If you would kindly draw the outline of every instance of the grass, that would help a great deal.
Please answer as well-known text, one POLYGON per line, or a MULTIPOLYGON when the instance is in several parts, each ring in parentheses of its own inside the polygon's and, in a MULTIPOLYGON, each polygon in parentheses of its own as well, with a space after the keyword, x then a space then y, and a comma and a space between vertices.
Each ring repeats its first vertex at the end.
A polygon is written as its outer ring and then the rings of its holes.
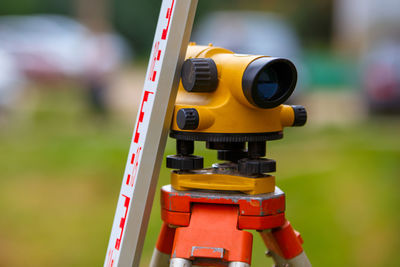
MULTIPOLYGON (((132 131, 132 125, 113 116, 104 121, 88 111, 78 91, 47 91, 36 94, 37 104, 27 110, 22 109, 12 116, 12 120, 0 127, 0 266, 101 266, 104 259, 132 131)), ((301 232, 305 242, 304 246, 314 266, 396 266, 400 260, 399 250, 400 200, 400 119, 374 119, 349 126, 313 126, 286 130, 285 139, 268 144, 268 155, 278 162, 277 183, 287 194, 287 216, 297 230, 301 232)), ((149 261, 161 222, 159 214, 158 196, 156 196, 143 255, 143 267, 149 261)), ((267 266, 263 247, 261 240, 256 234, 253 255, 253 266, 267 266)), ((215 153, 206 151, 203 145, 199 145, 196 152, 205 156, 207 166, 215 160, 215 153)), ((168 170, 162 169, 159 185, 169 183, 168 170)), ((174 154, 174 144, 170 139, 165 154, 174 154)))

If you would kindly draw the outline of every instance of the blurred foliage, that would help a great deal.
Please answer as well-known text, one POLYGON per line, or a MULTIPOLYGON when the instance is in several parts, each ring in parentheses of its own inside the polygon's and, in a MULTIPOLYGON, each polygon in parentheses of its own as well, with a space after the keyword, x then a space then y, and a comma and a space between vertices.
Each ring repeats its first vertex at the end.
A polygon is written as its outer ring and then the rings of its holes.
POLYGON ((20 0, 16 1, 10 0, 2 0, 0 6, 0 15, 25 15, 38 13, 40 14, 47 13, 62 14, 69 15, 73 15, 74 5, 74 1, 54 0, 20 0))
MULTIPOLYGON (((30 98, 35 104, 23 105, 8 124, 2 124, 0 128, 0 266, 101 266, 104 259, 132 131, 131 125, 110 114, 109 120, 103 120, 89 113, 81 91, 72 90, 43 90, 32 93, 30 98)), ((287 217, 304 238, 306 251, 315 266, 397 266, 400 259, 399 251, 400 199, 400 140, 398 136, 400 129, 399 118, 380 118, 345 126, 310 126, 285 130, 285 139, 268 143, 268 157, 278 160, 277 183, 287 194, 287 217)), ((158 195, 155 200, 145 245, 142 266, 147 266, 161 225, 158 195)), ((271 260, 265 259, 262 241, 256 234, 252 266, 270 266, 271 260)), ((205 156, 206 167, 216 160, 215 152, 206 151, 203 145, 197 145, 195 153, 205 156)), ((169 170, 163 168, 158 186, 169 183, 169 170)), ((165 154, 175 153, 174 142, 169 140, 165 154)))
MULTIPOLYGON (((332 0, 310 0, 292 1, 288 0, 280 1, 274 0, 270 1, 258 0, 249 1, 241 0, 200 0, 196 16, 196 22, 204 19, 207 13, 220 10, 250 10, 272 12, 276 12, 281 14, 287 18, 297 30, 305 43, 314 45, 327 46, 330 40, 332 29, 332 0)), ((129 0, 114 0, 113 19, 114 25, 116 29, 129 38, 135 48, 141 53, 147 55, 151 46, 156 25, 161 1, 157 0, 143 1, 142 2, 129 0)), ((197 23, 195 22, 195 28, 197 23)))
MULTIPOLYGON (((332 31, 332 6, 333 0, 301 0, 297 1, 285 0, 273 0, 269 1, 259 0, 245 1, 247 0, 200 0, 196 20, 204 19, 204 15, 210 12, 220 10, 251 10, 276 12, 286 16, 299 33, 305 44, 311 45, 325 46, 329 43, 332 31)), ((110 4, 109 16, 115 29, 126 37, 136 51, 139 56, 146 57, 151 47, 160 7, 161 0, 148 0, 144 1, 136 0, 110 0, 110 4)), ((82 0, 67 1, 59 0, 2 0, 0 6, 0 15, 18 14, 49 13, 63 14, 71 16, 76 15, 76 1, 86 1, 82 0)))

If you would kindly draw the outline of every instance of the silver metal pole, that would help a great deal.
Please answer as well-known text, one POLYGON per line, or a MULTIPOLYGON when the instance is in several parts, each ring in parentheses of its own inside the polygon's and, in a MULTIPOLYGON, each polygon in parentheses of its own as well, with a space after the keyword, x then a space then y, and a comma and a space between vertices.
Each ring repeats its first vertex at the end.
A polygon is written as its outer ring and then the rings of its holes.
POLYGON ((192 262, 190 260, 179 258, 172 258, 170 262, 170 267, 192 267, 192 262))
POLYGON ((154 248, 153 254, 152 257, 150 264, 150 267, 169 267, 170 257, 171 255, 160 252, 157 248, 154 248))
POLYGON ((251 266, 247 263, 243 262, 230 262, 229 265, 229 267, 249 267, 251 266))
POLYGON ((291 259, 285 259, 280 256, 277 254, 271 251, 269 252, 275 263, 274 267, 310 267, 312 266, 307 256, 304 251, 297 256, 291 259))

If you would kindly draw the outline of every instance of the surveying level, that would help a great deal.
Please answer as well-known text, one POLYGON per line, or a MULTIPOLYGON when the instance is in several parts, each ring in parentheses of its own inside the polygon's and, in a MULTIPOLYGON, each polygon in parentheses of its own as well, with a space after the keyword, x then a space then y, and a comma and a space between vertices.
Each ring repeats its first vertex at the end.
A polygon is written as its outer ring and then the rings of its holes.
POLYGON ((266 158, 266 141, 281 139, 283 127, 303 125, 306 121, 306 112, 303 107, 282 105, 294 91, 298 73, 293 64, 286 59, 261 56, 238 55, 228 50, 211 46, 198 46, 193 43, 187 49, 198 0, 162 0, 160 12, 140 103, 118 201, 104 264, 105 267, 137 267, 139 264, 168 131, 177 143, 177 155, 167 157, 167 167, 174 169, 171 174, 171 184, 161 188, 161 200, 163 224, 151 263, 151 267, 204 265, 238 267, 251 266, 252 234, 243 230, 250 229, 259 231, 277 266, 307 267, 311 266, 302 248, 302 239, 285 218, 285 195, 275 184, 275 177, 269 174, 275 171, 275 161, 266 158), (204 170, 202 157, 194 155, 194 141, 205 141, 208 149, 218 150, 218 159, 224 161, 204 170), (178 97, 174 108, 174 101, 178 91, 178 97))
POLYGON ((159 267, 170 266, 179 267, 196 265, 241 267, 250 266, 252 249, 252 234, 243 230, 258 230, 277 266, 287 266, 302 267, 311 265, 302 247, 302 239, 285 218, 285 195, 275 184, 275 178, 272 174, 277 168, 274 160, 265 158, 266 152, 266 141, 282 139, 284 127, 305 125, 307 118, 306 110, 301 106, 291 106, 283 104, 293 92, 297 81, 297 72, 293 63, 286 59, 261 56, 235 54, 229 50, 212 46, 201 46, 191 43, 187 49, 186 60, 182 65, 181 79, 171 125, 170 136, 176 140, 177 155, 167 156, 167 167, 173 169, 171 173, 171 185, 163 186, 161 190, 161 212, 163 224, 152 259, 151 267, 159 267), (203 168, 203 158, 194 154, 194 141, 205 141, 208 149, 217 150, 218 158, 223 163, 214 163, 211 168, 203 168))

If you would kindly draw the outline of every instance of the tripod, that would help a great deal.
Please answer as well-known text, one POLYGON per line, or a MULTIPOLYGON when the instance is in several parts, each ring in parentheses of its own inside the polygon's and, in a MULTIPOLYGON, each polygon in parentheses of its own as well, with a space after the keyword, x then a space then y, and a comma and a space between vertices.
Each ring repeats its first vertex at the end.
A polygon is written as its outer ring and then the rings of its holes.
MULTIPOLYGON (((246 267, 251 265, 252 239, 252 234, 242 230, 257 230, 262 238, 277 266, 311 266, 301 246, 303 241, 298 233, 292 227, 284 217, 285 204, 285 194, 275 184, 275 177, 270 175, 242 175, 238 170, 238 164, 233 162, 218 164, 214 164, 213 168, 197 170, 176 170, 172 172, 171 177, 172 184, 162 187, 161 194, 162 218, 164 222, 155 248, 151 265, 152 267, 173 266, 192 266, 192 264, 211 266, 225 266, 246 267)), ((227 156, 236 157, 237 151, 228 150, 220 150, 219 158, 225 160, 227 156)), ((182 152, 183 147, 190 146, 190 142, 177 140, 178 151, 182 152)), ((265 160, 270 169, 274 170, 275 162, 271 160, 265 160)), ((225 149, 229 146, 237 148, 240 143, 223 144, 225 149)), ((250 142, 248 155, 255 154, 251 149, 255 144, 250 142)), ((245 154, 242 150, 239 154, 245 154)))
POLYGON ((286 126, 303 126, 306 121, 306 110, 301 106, 281 105, 293 92, 296 81, 297 73, 293 64, 285 59, 243 55, 239 56, 221 48, 197 46, 193 44, 188 48, 187 58, 182 69, 182 83, 179 89, 170 134, 176 141, 177 155, 167 156, 167 167, 173 169, 171 176, 171 184, 161 188, 161 211, 163 224, 151 262, 152 267, 174 266, 179 267, 196 265, 209 266, 249 267, 251 263, 252 245, 252 234, 244 230, 258 230, 276 266, 306 267, 311 265, 302 247, 302 239, 285 218, 285 195, 275 184, 275 178, 272 174, 276 169, 276 161, 266 158, 266 141, 281 139, 283 135, 282 129, 286 126), (216 163, 210 168, 203 168, 203 157, 193 155, 195 141, 205 141, 208 149, 218 151, 218 158, 223 163, 216 163))

